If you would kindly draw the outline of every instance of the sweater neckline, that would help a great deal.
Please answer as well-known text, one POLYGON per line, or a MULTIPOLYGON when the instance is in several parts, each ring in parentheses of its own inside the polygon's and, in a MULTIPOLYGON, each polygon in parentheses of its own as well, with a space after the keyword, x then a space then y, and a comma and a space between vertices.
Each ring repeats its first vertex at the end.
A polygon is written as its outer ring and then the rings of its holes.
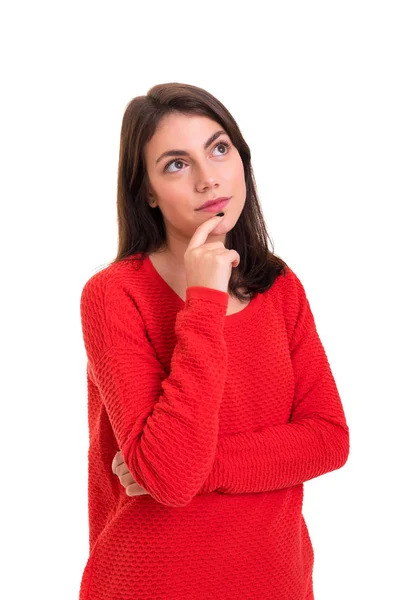
MULTIPOLYGON (((153 264, 148 254, 146 254, 143 260, 143 265, 146 269, 148 274, 152 277, 153 281, 157 284, 161 291, 168 294, 176 303, 181 308, 185 305, 185 301, 177 294, 161 275, 153 264)), ((262 299, 262 294, 256 294, 244 308, 237 312, 229 315, 225 315, 225 325, 235 325, 248 319, 252 316, 261 305, 262 299)))

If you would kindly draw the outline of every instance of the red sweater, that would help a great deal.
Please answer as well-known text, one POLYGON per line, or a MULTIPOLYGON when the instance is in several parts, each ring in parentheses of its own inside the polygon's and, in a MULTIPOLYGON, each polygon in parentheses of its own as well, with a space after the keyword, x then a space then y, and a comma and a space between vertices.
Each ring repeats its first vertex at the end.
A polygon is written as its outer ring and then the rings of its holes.
POLYGON ((313 600, 312 578, 314 553, 302 511, 303 482, 343 467, 349 455, 349 432, 339 394, 302 283, 291 269, 277 278, 270 290, 258 295, 240 312, 226 316, 229 293, 196 285, 186 289, 186 302, 177 295, 157 271, 147 255, 143 263, 132 257, 107 267, 92 276, 84 286, 81 298, 82 329, 87 358, 89 446, 88 455, 89 555, 80 585, 80 600, 313 600), (137 483, 149 494, 130 498, 110 467, 118 449, 137 483))

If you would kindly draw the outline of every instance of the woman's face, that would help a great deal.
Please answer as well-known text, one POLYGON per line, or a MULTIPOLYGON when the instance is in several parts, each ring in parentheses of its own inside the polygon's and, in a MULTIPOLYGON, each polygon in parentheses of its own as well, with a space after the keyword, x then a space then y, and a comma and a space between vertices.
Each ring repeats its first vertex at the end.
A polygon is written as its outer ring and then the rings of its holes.
POLYGON ((243 164, 240 155, 227 134, 221 133, 204 149, 205 143, 215 134, 223 129, 220 124, 207 117, 174 113, 165 117, 160 123, 158 129, 144 149, 147 173, 151 188, 149 200, 156 200, 149 206, 154 207, 158 205, 163 215, 168 238, 188 243, 196 228, 203 222, 217 213, 195 210, 208 200, 219 197, 232 197, 223 209, 225 216, 212 233, 212 241, 225 240, 225 234, 234 227, 243 209, 246 197, 246 189, 243 164), (162 153, 174 150, 173 155, 161 157, 162 153))

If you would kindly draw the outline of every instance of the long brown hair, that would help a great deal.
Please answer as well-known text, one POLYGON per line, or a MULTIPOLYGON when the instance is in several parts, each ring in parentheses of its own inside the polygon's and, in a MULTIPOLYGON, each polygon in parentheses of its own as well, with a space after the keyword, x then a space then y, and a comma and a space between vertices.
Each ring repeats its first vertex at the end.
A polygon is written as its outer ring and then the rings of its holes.
POLYGON ((251 154, 235 120, 222 103, 204 89, 192 85, 177 83, 166 83, 153 86, 146 95, 133 98, 128 104, 123 116, 120 137, 117 195, 118 247, 117 256, 110 264, 130 258, 132 254, 140 254, 139 259, 166 246, 166 235, 162 213, 158 207, 152 209, 147 202, 149 185, 144 156, 144 146, 153 136, 161 119, 173 112, 206 116, 220 124, 225 130, 240 154, 244 168, 246 187, 246 200, 241 214, 235 225, 226 235, 225 248, 234 249, 240 254, 240 264, 233 269, 227 292, 243 301, 270 288, 278 275, 286 271, 287 264, 273 252, 273 245, 266 228, 260 204, 257 195, 256 186, 251 164, 251 154), (246 289, 244 296, 238 288, 246 289))

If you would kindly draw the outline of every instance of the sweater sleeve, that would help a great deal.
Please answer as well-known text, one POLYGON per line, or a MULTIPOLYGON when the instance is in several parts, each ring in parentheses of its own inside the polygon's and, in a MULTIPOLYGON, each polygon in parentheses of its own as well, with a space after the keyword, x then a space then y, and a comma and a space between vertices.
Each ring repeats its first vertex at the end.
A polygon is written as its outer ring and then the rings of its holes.
POLYGON ((83 337, 88 360, 88 371, 98 389, 124 461, 137 483, 157 501, 167 506, 180 507, 189 504, 210 471, 214 459, 218 436, 219 421, 218 416, 224 388, 227 366, 227 349, 223 331, 229 293, 202 286, 187 287, 185 305, 177 315, 175 325, 176 339, 168 377, 149 340, 141 315, 128 287, 121 281, 110 282, 99 272, 87 281, 82 291, 80 307, 83 337))
POLYGON ((288 312, 293 315, 293 324, 288 326, 292 333, 289 345, 294 376, 294 397, 289 422, 262 428, 256 431, 223 436, 219 439, 212 468, 199 493, 214 491, 231 494, 271 491, 296 485, 341 467, 346 463, 349 453, 349 431, 341 401, 328 359, 316 328, 315 321, 303 286, 297 276, 291 271, 295 284, 298 310, 294 310, 291 301, 288 312))

